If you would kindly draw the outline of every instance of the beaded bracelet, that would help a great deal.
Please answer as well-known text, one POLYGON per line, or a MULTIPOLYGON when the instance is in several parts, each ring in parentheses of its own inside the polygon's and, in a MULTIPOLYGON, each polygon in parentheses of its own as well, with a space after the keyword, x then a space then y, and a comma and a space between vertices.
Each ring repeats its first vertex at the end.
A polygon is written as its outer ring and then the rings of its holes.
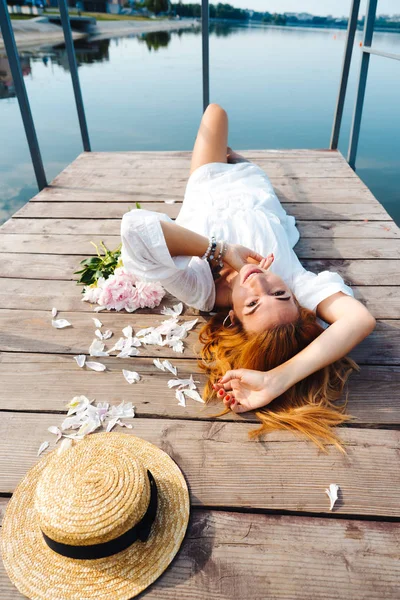
POLYGON ((215 257, 215 253, 217 245, 217 242, 215 238, 213 236, 212 238, 212 242, 211 251, 210 255, 207 260, 211 263, 214 259, 215 257))
POLYGON ((212 236, 209 240, 209 244, 206 251, 202 257, 201 258, 202 260, 206 260, 208 259, 211 252, 212 246, 215 241, 215 238, 212 236))

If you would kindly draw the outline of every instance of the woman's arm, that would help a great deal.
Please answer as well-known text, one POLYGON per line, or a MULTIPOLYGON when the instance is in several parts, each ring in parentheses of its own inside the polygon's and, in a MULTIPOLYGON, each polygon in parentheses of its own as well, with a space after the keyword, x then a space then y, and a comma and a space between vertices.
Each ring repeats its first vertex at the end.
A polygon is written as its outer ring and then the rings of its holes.
MULTIPOLYGON (((172 257, 179 256, 196 256, 201 257, 207 250, 209 243, 208 238, 181 226, 173 222, 165 221, 161 221, 160 223, 168 249, 172 257)), ((223 260, 234 269, 239 271, 242 266, 250 260, 258 264, 263 258, 262 256, 248 248, 235 244, 228 244, 223 260)), ((218 242, 216 247, 215 256, 219 255, 220 247, 220 243, 218 242)))
POLYGON ((242 369, 227 372, 214 389, 218 390, 223 387, 230 397, 224 402, 235 412, 243 412, 265 406, 288 389, 306 377, 345 356, 357 345, 372 332, 376 325, 376 321, 369 311, 358 301, 340 291, 326 299, 318 305, 317 314, 332 325, 324 331, 304 349, 286 362, 265 373, 242 369), (232 404, 232 396, 236 399, 232 404))

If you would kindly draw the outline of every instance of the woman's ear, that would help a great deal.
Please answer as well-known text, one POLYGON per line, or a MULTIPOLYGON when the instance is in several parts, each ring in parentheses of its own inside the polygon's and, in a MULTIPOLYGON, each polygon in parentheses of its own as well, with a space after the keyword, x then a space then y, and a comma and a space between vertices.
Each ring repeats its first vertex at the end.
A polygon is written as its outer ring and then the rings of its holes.
POLYGON ((237 320, 233 309, 232 308, 229 312, 230 322, 231 320, 232 325, 235 325, 237 320))

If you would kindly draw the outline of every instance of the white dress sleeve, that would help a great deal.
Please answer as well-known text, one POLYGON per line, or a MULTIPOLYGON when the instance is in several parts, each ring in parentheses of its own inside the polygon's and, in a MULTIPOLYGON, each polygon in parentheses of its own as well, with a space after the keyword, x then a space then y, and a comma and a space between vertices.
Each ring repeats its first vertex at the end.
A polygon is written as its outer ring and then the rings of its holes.
POLYGON ((144 281, 159 281, 167 291, 180 300, 193 307, 207 312, 211 311, 215 303, 215 287, 209 263, 197 257, 180 256, 171 258, 159 221, 172 221, 166 214, 140 209, 134 209, 124 214, 121 223, 121 238, 122 242, 121 257, 125 268, 144 281))
MULTIPOLYGON (((291 288, 301 306, 316 312, 319 303, 330 296, 340 291, 347 295, 354 297, 353 290, 346 284, 341 276, 337 273, 326 270, 316 274, 304 269, 294 251, 292 249, 292 284, 291 288)), ((318 319, 318 322, 325 327, 325 321, 318 319)))

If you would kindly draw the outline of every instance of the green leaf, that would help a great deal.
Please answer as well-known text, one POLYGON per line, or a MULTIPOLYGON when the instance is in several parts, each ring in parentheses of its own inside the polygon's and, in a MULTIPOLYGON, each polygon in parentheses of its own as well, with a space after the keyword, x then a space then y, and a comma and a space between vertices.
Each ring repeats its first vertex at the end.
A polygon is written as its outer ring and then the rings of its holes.
POLYGON ((137 209, 141 209, 141 206, 139 202, 136 202, 136 207, 137 209))

